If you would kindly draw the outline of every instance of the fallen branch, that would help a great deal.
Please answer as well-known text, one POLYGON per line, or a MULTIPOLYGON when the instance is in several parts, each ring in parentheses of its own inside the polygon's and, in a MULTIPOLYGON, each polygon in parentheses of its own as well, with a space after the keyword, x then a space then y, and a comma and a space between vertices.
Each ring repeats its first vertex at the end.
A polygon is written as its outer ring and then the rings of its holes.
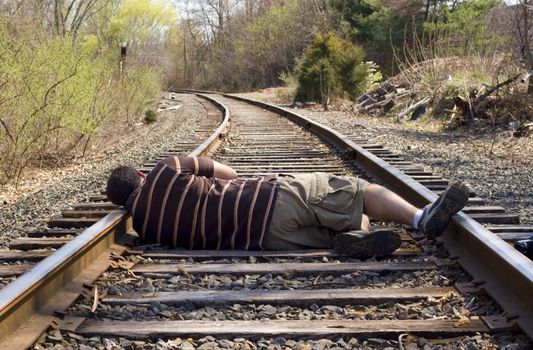
POLYGON ((394 102, 392 99, 389 99, 385 100, 373 103, 374 104, 367 105, 362 108, 365 111, 369 111, 373 109, 380 108, 384 108, 385 110, 389 110, 394 106, 394 102))
POLYGON ((421 100, 410 106, 404 110, 400 113, 398 115, 395 120, 399 120, 405 118, 408 114, 412 112, 418 108, 422 106, 424 106, 431 101, 431 97, 426 97, 421 100))
POLYGON ((508 85, 513 82, 519 79, 522 75, 522 73, 520 73, 502 82, 490 88, 484 93, 476 98, 473 104, 474 105, 476 105, 485 99, 489 96, 494 92, 498 90, 504 86, 508 85))

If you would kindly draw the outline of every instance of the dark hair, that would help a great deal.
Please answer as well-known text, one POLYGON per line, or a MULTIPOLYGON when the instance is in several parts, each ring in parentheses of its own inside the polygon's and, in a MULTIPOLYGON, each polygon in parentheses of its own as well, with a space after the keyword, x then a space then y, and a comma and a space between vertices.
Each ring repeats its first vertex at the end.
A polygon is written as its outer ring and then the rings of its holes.
POLYGON ((127 202, 128 198, 135 189, 140 186, 141 180, 136 169, 129 166, 121 166, 114 169, 108 179, 106 191, 107 197, 115 204, 124 206, 127 202))

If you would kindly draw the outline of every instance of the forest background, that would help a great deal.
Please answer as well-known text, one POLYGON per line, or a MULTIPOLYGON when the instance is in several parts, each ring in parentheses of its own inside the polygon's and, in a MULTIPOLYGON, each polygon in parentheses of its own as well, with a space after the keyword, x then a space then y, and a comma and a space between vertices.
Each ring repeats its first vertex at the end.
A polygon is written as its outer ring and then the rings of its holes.
MULTIPOLYGON (((174 87, 239 92, 282 86, 286 101, 317 101, 325 108, 339 97, 354 101, 360 95, 375 88, 384 80, 401 72, 407 81, 433 100, 463 98, 470 102, 487 93, 531 98, 533 80, 528 75, 533 69, 533 0, 517 0, 508 4, 499 0, 149 0, 1 0, 0 5, 0 171, 2 182, 17 180, 27 167, 57 166, 75 157, 84 156, 92 139, 104 130, 116 128, 127 129, 137 128, 145 115, 152 115, 161 91, 174 87), (444 70, 439 68, 441 60, 448 60, 444 70)), ((464 113, 474 114, 476 110, 470 103, 464 113)))

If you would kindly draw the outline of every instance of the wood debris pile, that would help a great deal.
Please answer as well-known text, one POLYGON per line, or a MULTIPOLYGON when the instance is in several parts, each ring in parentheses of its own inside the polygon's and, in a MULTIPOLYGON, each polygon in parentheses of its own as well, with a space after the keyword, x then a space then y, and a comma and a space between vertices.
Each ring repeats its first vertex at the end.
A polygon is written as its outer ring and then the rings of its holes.
POLYGON ((411 96, 411 88, 409 84, 405 83, 397 84, 390 82, 386 82, 376 89, 358 97, 356 101, 357 103, 354 107, 354 112, 359 113, 363 113, 376 116, 383 116, 395 106, 400 99, 411 96))
POLYGON ((420 88, 409 83, 391 80, 387 81, 377 88, 357 98, 356 104, 353 108, 353 113, 363 113, 367 115, 379 117, 389 114, 397 120, 415 120, 428 112, 433 116, 444 120, 448 129, 454 129, 467 125, 476 125, 480 122, 485 124, 502 125, 508 125, 514 130, 513 137, 526 137, 533 134, 531 104, 524 101, 520 94, 514 94, 510 96, 506 93, 499 93, 501 89, 508 86, 523 77, 523 73, 519 73, 498 84, 492 86, 486 85, 471 86, 463 93, 459 92, 455 95, 450 95, 443 92, 431 95, 421 93, 420 88))
POLYGON ((385 115, 394 108, 395 110, 400 111, 396 115, 396 119, 404 119, 408 118, 414 120, 426 112, 426 107, 432 99, 428 96, 417 97, 417 93, 413 91, 411 85, 405 82, 399 83, 388 81, 376 89, 361 96, 356 101, 357 103, 354 108, 354 113, 364 113, 370 115, 379 117, 385 115))

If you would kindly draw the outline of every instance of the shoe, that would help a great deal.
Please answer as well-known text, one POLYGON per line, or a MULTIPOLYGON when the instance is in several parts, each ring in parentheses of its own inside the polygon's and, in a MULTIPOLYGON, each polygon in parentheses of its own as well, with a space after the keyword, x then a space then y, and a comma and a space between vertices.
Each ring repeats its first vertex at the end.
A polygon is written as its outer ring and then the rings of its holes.
POLYGON ((533 236, 528 239, 516 241, 514 244, 515 249, 516 249, 526 256, 530 259, 533 260, 533 236))
POLYGON ((436 201, 428 205, 423 209, 423 213, 418 223, 418 230, 426 234, 430 238, 434 238, 439 236, 444 232, 450 221, 452 216, 464 208, 468 201, 469 191, 465 184, 459 183, 452 183, 439 197, 436 201))
POLYGON ((344 255, 363 258, 367 258, 373 256, 380 256, 389 255, 401 246, 401 238, 399 234, 389 229, 382 229, 369 232, 360 230, 344 232, 341 232, 335 235, 333 239, 333 247, 339 254, 344 255))

